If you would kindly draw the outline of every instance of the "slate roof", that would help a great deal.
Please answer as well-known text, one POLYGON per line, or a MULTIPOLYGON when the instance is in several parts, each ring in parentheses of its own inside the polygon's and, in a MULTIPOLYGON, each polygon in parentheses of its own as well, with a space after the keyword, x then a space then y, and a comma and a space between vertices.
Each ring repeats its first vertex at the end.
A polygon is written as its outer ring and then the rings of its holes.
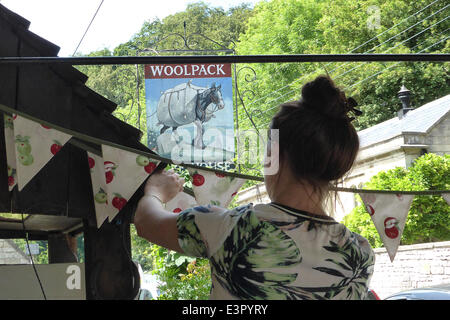
POLYGON ((385 141, 405 133, 426 133, 450 112, 450 95, 446 95, 446 96, 439 98, 420 107, 410 111, 400 119, 396 117, 371 127, 358 132, 361 148, 367 147, 374 144, 385 141))

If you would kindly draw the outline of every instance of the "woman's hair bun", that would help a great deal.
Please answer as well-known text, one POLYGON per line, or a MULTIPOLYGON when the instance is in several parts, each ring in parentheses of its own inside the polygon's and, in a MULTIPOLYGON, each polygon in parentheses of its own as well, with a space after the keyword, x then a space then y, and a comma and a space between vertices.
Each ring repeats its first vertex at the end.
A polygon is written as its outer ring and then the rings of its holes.
POLYGON ((305 84, 302 88, 301 92, 302 94, 302 99, 305 107, 320 113, 326 116, 337 118, 341 118, 345 116, 348 110, 347 109, 345 94, 340 89, 336 87, 332 79, 327 76, 323 75, 318 77, 314 80, 305 84))

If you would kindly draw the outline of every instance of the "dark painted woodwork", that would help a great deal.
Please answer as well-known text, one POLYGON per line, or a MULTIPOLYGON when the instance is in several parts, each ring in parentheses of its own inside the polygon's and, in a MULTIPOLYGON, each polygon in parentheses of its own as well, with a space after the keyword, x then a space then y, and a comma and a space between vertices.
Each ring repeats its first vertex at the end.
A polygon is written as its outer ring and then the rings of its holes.
POLYGON ((137 269, 131 259, 131 254, 129 225, 122 223, 118 224, 112 223, 104 223, 99 230, 94 226, 90 226, 88 222, 84 222, 85 263, 86 287, 86 299, 91 300, 134 299, 138 293, 139 285, 139 274, 137 269))
MULTIPOLYGON (((5 148, 3 134, 3 119, 1 119, 0 130, 0 207, 1 211, 21 213, 52 215, 83 218, 83 229, 73 230, 73 234, 84 233, 85 252, 86 292, 88 299, 131 299, 135 297, 139 288, 139 275, 136 267, 131 259, 131 250, 129 226, 131 216, 142 191, 142 186, 112 223, 106 221, 101 228, 97 230, 91 180, 86 151, 84 149, 100 151, 100 146, 75 139, 68 142, 36 175, 24 188, 20 193, 16 187, 10 194, 7 184, 7 169, 5 148)), ((139 142, 142 135, 141 131, 116 118, 111 114, 117 106, 114 102, 103 97, 85 85, 87 77, 72 66, 64 65, 23 65, 17 66, 0 65, 0 103, 34 117, 77 132, 107 141, 147 152, 152 152, 139 142)), ((60 48, 28 30, 29 22, 0 5, 0 57, 26 56, 31 57, 56 56, 60 48)), ((29 239, 49 240, 49 263, 68 262, 75 262, 63 234, 57 233, 50 233, 34 230, 28 233, 29 239)), ((26 234, 23 230, 0 230, 0 238, 24 238, 26 234)))
POLYGON ((48 263, 52 264, 53 263, 77 263, 78 261, 76 254, 73 250, 72 240, 70 236, 60 233, 52 233, 48 235, 48 263))

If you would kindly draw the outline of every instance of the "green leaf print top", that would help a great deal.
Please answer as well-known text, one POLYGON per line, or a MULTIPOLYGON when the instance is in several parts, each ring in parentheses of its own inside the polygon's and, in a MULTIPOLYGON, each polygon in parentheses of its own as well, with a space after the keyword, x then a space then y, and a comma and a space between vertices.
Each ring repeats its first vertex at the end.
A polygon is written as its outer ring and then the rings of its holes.
POLYGON ((373 270, 374 262, 374 254, 367 240, 361 236, 348 230, 344 225, 336 222, 331 217, 313 214, 274 203, 270 204, 246 205, 229 210, 215 206, 199 206, 180 212, 177 221, 180 246, 186 255, 209 258, 211 267, 212 286, 210 299, 246 299, 278 300, 285 299, 364 299, 373 270))

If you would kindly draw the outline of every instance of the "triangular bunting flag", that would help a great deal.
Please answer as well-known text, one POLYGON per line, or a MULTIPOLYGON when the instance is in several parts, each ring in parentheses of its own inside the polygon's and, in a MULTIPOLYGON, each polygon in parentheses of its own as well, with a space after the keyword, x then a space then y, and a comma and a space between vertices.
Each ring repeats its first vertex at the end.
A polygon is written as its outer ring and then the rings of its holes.
POLYGON ((246 180, 210 171, 194 169, 190 168, 188 170, 191 176, 193 192, 194 192, 196 201, 200 205, 207 205, 209 204, 227 208, 232 199, 237 193, 246 180))
POLYGON ((166 210, 177 214, 189 208, 193 207, 198 206, 198 205, 194 197, 184 192, 180 192, 171 200, 165 204, 165 208, 166 210))
POLYGON ((446 201, 450 206, 450 193, 443 193, 442 196, 446 201))
POLYGON ((18 115, 14 120, 14 129, 16 162, 19 192, 29 182, 64 145, 72 136, 67 134, 43 125, 37 122, 32 121, 18 115))
POLYGON ((406 220, 414 195, 398 194, 368 193, 360 193, 361 198, 363 201, 367 211, 370 215, 384 245, 389 255, 391 262, 393 261, 400 243, 406 220))
POLYGON ((119 211, 124 207, 135 192, 145 180, 156 168, 160 161, 154 160, 142 155, 130 152, 105 145, 102 145, 102 150, 105 169, 106 184, 108 197, 108 203, 113 206, 114 210, 109 216, 109 221, 112 221, 119 211))
POLYGON ((94 202, 96 214, 97 227, 100 228, 103 223, 110 215, 112 216, 116 211, 108 201, 107 188, 106 183, 105 170, 103 158, 94 154, 87 152, 91 177, 94 198, 94 202))
POLYGON ((13 120, 14 116, 9 116, 11 115, 4 114, 4 131, 5 137, 6 153, 8 172, 8 182, 9 190, 11 191, 17 183, 16 164, 15 148, 14 129, 14 124, 13 120))

